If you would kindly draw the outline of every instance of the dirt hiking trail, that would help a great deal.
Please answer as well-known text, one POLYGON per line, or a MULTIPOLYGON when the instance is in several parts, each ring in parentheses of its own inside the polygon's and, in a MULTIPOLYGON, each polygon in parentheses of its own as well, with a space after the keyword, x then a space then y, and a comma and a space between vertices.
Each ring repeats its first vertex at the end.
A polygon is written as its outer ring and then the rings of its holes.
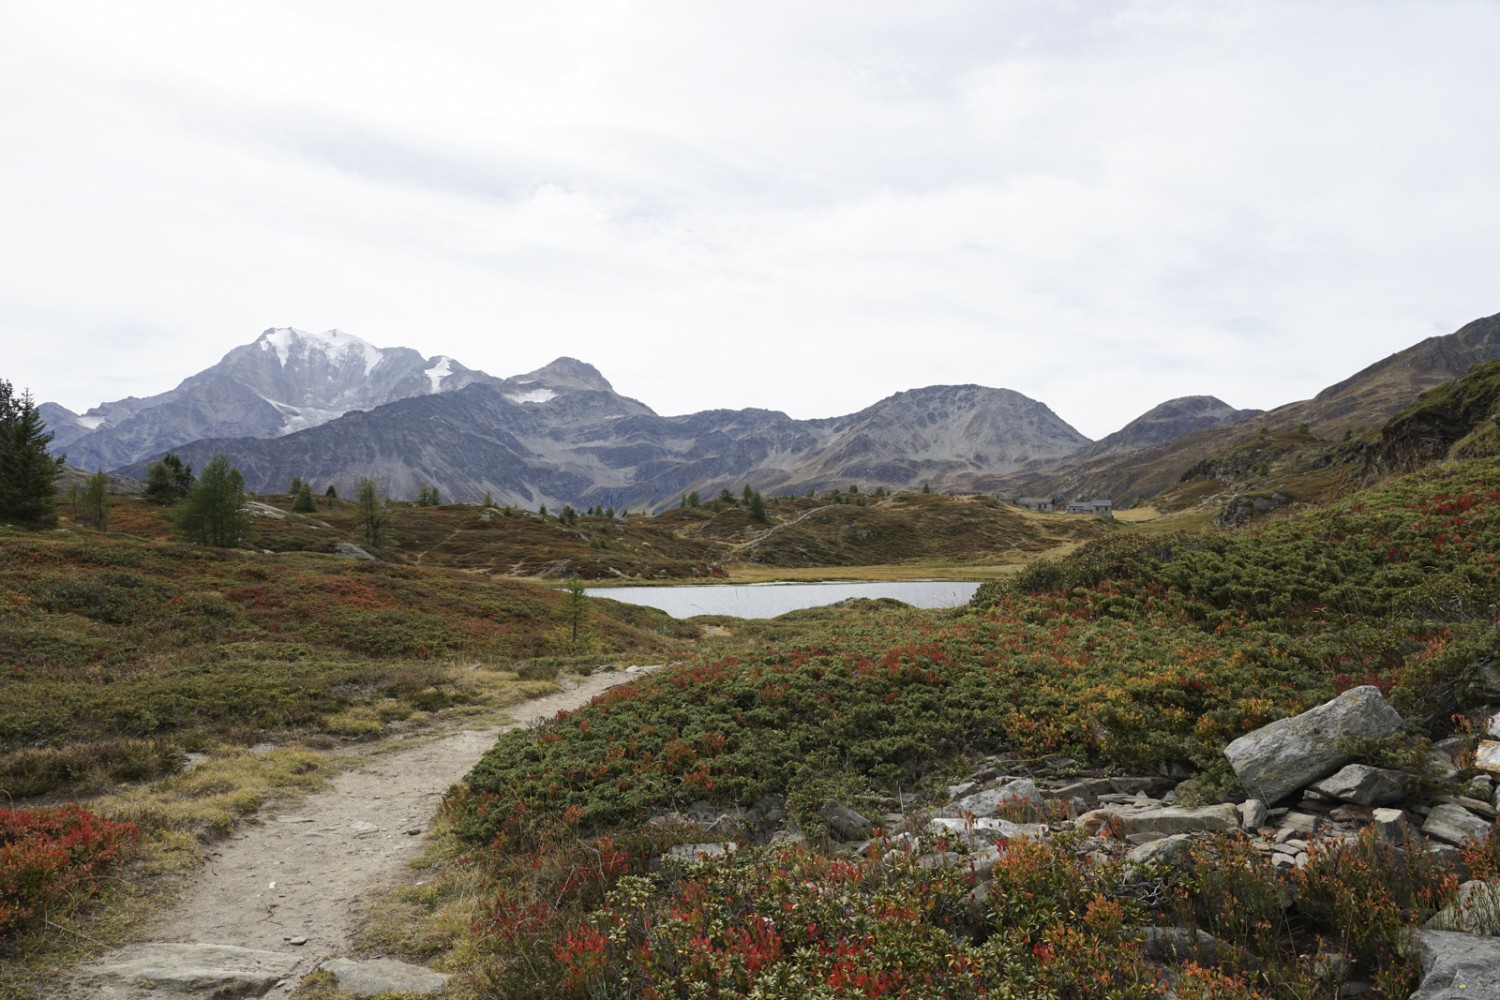
MULTIPOLYGON (((288 997, 304 977, 328 960, 349 956, 365 902, 380 889, 396 884, 425 845, 427 828, 444 792, 472 768, 500 733, 581 705, 609 688, 638 678, 642 673, 611 672, 571 679, 565 691, 510 706, 511 724, 432 738, 417 734, 360 748, 326 790, 281 807, 271 807, 216 847, 179 902, 141 930, 136 943, 109 952, 42 995, 59 1000, 181 1000, 185 998, 288 997)), ((437 978, 411 968, 412 985, 437 978)))

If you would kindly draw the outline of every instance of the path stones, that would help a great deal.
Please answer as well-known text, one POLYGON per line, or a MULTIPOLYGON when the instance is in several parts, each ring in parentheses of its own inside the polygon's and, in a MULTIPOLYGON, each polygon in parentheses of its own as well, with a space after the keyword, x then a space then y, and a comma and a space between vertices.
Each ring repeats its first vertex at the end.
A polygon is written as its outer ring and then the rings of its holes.
POLYGON ((1402 731, 1403 721, 1375 686, 1367 685, 1353 688, 1333 700, 1294 717, 1273 722, 1231 742, 1224 752, 1244 788, 1252 795, 1272 804, 1335 772, 1353 759, 1337 745, 1344 738, 1392 736, 1402 731))
POLYGON ((136 987, 224 1000, 262 996, 293 973, 298 960, 296 955, 217 944, 149 943, 131 948, 86 970, 91 979, 104 986, 136 987))
POLYGON ((438 973, 424 967, 389 959, 358 961, 347 959, 333 959, 320 964, 319 969, 330 973, 336 978, 339 987, 362 997, 390 993, 427 995, 438 992, 451 977, 447 974, 438 973))

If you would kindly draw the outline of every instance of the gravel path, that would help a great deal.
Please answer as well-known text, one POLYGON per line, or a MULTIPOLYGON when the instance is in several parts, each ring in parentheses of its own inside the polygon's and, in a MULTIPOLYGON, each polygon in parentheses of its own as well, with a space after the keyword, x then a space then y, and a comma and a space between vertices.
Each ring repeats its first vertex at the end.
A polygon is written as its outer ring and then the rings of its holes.
POLYGON ((513 706, 510 726, 464 731, 436 739, 418 737, 370 747, 326 789, 281 810, 270 810, 219 846, 182 900, 142 932, 141 942, 107 954, 47 996, 63 1000, 106 997, 121 1000, 194 997, 289 996, 299 981, 326 959, 348 955, 364 902, 375 892, 396 882, 410 861, 423 850, 426 829, 444 792, 474 765, 501 732, 579 706, 604 690, 640 675, 605 672, 580 679, 566 691, 513 706))

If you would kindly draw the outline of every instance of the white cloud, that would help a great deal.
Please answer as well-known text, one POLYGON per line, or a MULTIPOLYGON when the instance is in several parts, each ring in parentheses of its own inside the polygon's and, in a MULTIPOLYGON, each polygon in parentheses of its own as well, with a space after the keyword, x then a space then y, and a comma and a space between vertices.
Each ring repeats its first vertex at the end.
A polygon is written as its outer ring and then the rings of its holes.
POLYGON ((0 275, 1 376, 76 408, 123 395, 158 392, 273 325, 344 329, 384 346, 405 345, 507 376, 573 354, 661 412, 758 405, 816 417, 855 410, 890 392, 934 382, 978 382, 1026 391, 1096 438, 1167 397, 1209 391, 1240 407, 1298 399, 1419 338, 1495 311, 1492 240, 1500 218, 1499 7, 1478 1, 1209 4, 1143 0, 1077 6, 1037 2, 662 4, 157 3, 15 3, 0 48, 0 118, 9 154, 0 160, 0 219, 17 256, 0 275))

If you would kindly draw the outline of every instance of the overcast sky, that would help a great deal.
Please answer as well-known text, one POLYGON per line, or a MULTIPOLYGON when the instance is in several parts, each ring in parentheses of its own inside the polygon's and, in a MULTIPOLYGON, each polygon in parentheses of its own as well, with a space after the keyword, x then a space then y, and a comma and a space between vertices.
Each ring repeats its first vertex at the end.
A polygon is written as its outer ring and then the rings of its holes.
POLYGON ((79 411, 105 400, 162 392, 273 326, 344 331, 509 377, 568 354, 596 365, 616 388, 665 414, 760 405, 805 418, 849 413, 901 389, 949 382, 1008 387, 1042 400, 1085 434, 1098 438, 1165 398, 1206 392, 1242 408, 1298 400, 1415 341, 1500 311, 1500 9, 1498 0, 941 0, 441 2, 6 0, 0 21, 0 376, 79 411))

